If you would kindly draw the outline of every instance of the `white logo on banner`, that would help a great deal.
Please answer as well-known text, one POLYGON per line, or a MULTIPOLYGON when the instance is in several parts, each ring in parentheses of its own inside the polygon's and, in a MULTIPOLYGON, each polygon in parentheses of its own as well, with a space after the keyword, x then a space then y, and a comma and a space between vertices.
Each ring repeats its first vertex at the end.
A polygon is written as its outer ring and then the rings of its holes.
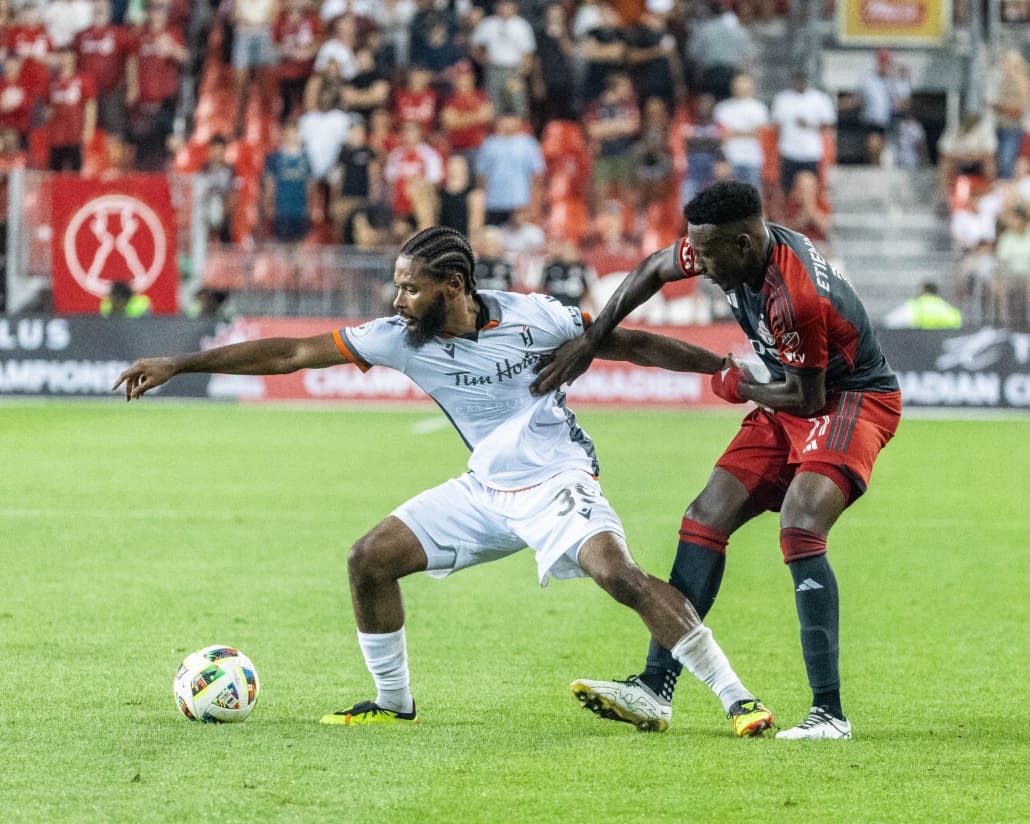
POLYGON ((88 202, 72 216, 64 236, 64 254, 70 273, 85 290, 99 297, 107 296, 111 281, 100 277, 114 254, 121 257, 132 278, 131 285, 136 294, 146 291, 163 270, 166 261, 167 247, 164 228, 158 216, 148 205, 137 199, 126 195, 105 195, 88 202), (82 251, 84 239, 88 238, 90 233, 98 244, 90 260, 82 251), (150 254, 150 261, 140 259, 145 250, 150 254))

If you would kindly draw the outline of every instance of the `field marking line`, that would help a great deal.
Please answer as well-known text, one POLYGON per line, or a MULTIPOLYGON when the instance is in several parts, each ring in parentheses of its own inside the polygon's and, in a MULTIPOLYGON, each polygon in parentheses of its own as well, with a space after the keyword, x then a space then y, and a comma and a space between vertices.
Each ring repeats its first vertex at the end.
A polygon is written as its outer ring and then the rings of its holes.
POLYGON ((415 422, 411 427, 411 433, 418 435, 429 434, 449 427, 450 423, 447 419, 441 416, 434 416, 415 422))

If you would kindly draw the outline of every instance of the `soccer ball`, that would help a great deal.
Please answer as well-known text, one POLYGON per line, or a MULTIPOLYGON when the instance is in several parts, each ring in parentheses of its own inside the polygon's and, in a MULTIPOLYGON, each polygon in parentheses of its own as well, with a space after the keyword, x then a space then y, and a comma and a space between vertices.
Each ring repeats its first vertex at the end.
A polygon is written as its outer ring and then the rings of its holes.
POLYGON ((173 682, 173 689, 180 712, 188 719, 208 723, 244 721, 253 709, 259 695, 259 680, 254 665, 246 655, 234 648, 221 645, 212 645, 190 654, 179 667, 173 682))

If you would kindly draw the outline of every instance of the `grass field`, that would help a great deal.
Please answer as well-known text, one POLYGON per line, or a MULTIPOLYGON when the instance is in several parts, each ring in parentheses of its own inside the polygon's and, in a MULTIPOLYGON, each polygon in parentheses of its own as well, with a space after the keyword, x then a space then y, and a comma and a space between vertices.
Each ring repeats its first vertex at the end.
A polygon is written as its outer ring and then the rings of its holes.
MULTIPOLYGON (((1021 703, 1027 691, 1030 613, 1030 419, 959 421, 907 419, 877 465, 871 490, 839 523, 830 546, 842 593, 844 697, 857 736, 850 743, 735 739, 715 697, 688 676, 681 684, 669 733, 649 736, 580 711, 566 690, 572 677, 623 677, 641 666, 647 639, 642 624, 588 581, 555 582, 540 590, 530 553, 438 581, 420 575, 404 582, 413 686, 423 722, 413 729, 321 727, 318 716, 373 694, 357 645, 346 589, 345 558, 350 543, 409 495, 462 471, 467 453, 434 410, 379 412, 117 402, 0 405, 3 470, 0 623, 0 821, 657 822, 1029 822, 1030 722, 1021 703), (207 726, 186 722, 173 704, 171 678, 186 652, 215 642, 237 645, 254 659, 263 683, 258 707, 244 725, 207 726)), ((700 487, 739 419, 737 413, 684 414, 581 411, 579 418, 598 444, 606 493, 623 516, 637 560, 660 576, 668 574, 683 506, 700 487)), ((775 516, 765 515, 733 537, 723 591, 708 621, 741 675, 788 727, 804 718, 810 701, 800 654, 789 573, 780 561, 775 516)))

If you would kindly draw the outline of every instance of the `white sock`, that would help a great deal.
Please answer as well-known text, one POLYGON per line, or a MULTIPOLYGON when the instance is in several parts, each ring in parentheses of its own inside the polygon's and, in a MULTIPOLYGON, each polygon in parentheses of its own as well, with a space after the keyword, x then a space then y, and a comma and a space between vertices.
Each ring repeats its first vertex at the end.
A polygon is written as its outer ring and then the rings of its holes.
POLYGON ((727 658, 713 637, 711 632, 705 625, 700 625, 680 639, 671 650, 672 655, 697 678, 705 683, 719 698, 727 712, 736 701, 755 698, 744 686, 732 668, 727 658))
POLYGON ((368 670, 372 674, 377 690, 376 705, 398 712, 412 712, 414 705, 409 686, 409 675, 406 651, 405 631, 403 626, 398 630, 391 633, 378 634, 357 632, 358 639, 368 670))

